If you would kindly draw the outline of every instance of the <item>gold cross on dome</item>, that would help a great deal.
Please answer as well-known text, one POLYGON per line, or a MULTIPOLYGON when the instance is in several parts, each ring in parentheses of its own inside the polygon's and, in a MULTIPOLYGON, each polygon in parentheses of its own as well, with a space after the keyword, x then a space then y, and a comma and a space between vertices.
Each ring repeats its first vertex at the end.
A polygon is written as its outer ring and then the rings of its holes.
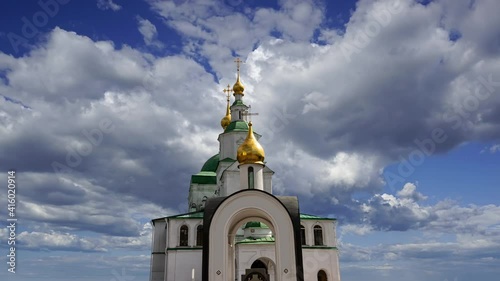
POLYGON ((227 95, 227 99, 229 102, 230 97, 230 93, 233 92, 233 91, 228 83, 227 88, 223 89, 223 92, 227 95))
POLYGON ((238 57, 233 61, 235 62, 237 67, 237 72, 239 76, 240 69, 240 65, 245 62, 241 61, 239 57, 238 57))
POLYGON ((251 106, 248 106, 248 110, 247 112, 243 112, 242 114, 245 118, 246 120, 244 121, 250 121, 251 123, 251 117, 252 115, 256 116, 254 115, 259 115, 259 113, 251 113, 251 106))

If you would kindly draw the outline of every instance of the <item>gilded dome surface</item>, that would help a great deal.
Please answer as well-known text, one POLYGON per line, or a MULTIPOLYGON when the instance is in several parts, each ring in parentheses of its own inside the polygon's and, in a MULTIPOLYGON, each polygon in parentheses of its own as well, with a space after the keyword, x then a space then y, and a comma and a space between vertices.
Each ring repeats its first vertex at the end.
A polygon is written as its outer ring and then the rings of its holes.
POLYGON ((250 121, 249 126, 248 134, 244 142, 238 147, 237 152, 237 159, 240 164, 264 164, 265 154, 264 150, 260 144, 255 137, 253 131, 252 127, 252 123, 250 121))
POLYGON ((229 115, 227 115, 222 118, 220 123, 223 129, 225 130, 227 127, 231 122, 231 116, 229 115))
POLYGON ((233 91, 234 95, 238 94, 245 95, 243 94, 244 90, 244 87, 242 83, 240 82, 239 75, 237 79, 237 80, 233 86, 233 91))

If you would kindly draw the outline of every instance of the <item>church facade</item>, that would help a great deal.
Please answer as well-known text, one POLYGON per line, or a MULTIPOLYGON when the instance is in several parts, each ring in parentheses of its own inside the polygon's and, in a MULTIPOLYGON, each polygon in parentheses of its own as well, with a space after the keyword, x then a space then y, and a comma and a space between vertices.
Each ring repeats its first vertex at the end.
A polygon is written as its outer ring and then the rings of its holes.
POLYGON ((253 131, 253 124, 247 121, 249 108, 243 101, 244 91, 239 72, 240 62, 237 58, 237 80, 232 89, 228 86, 224 91, 227 95, 226 115, 220 120, 223 131, 219 136, 219 152, 206 161, 200 172, 192 175, 188 198, 189 213, 152 219, 153 230, 150 281, 179 281, 200 280, 204 281, 303 280, 340 281, 339 260, 336 238, 336 220, 307 214, 300 213, 297 197, 289 196, 274 196, 272 190, 272 179, 274 172, 266 165, 264 148, 258 142, 261 136, 253 131), (230 91, 234 96, 234 102, 230 105, 230 91))

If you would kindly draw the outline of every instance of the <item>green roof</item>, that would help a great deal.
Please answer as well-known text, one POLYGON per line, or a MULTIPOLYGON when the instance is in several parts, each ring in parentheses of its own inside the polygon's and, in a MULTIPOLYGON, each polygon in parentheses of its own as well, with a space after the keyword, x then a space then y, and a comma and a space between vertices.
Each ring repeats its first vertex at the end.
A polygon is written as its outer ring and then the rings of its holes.
POLYGON ((235 100, 232 105, 232 106, 239 105, 244 105, 245 107, 245 105, 242 100, 235 100))
POLYGON ((197 212, 193 212, 176 215, 170 216, 166 218, 173 219, 198 219, 203 218, 204 213, 203 211, 199 211, 197 212))
POLYGON ((236 121, 232 121, 226 128, 224 132, 225 133, 231 132, 234 131, 248 131, 248 125, 245 121, 241 120, 234 120, 236 121))
MULTIPOLYGON (((187 219, 192 218, 203 218, 204 213, 203 211, 199 211, 197 212, 193 212, 176 215, 170 216, 166 218, 184 219, 187 218, 187 219)), ((327 220, 335 220, 337 219, 329 218, 325 218, 317 216, 305 214, 300 214, 300 219, 304 220, 311 219, 318 220, 316 219, 327 220)), ((247 222, 249 223, 245 224, 244 228, 253 227, 259 227, 268 228, 265 224, 258 222, 247 222)))
POLYGON ((243 229, 252 228, 252 227, 255 228, 264 228, 268 229, 269 227, 263 223, 259 222, 249 222, 247 223, 246 223, 244 227, 243 228, 243 229))
POLYGON ((313 215, 301 213, 300 215, 300 219, 303 220, 335 220, 337 219, 331 218, 321 217, 313 215))
POLYGON ((203 173, 203 171, 210 172, 216 172, 219 162, 219 154, 216 154, 207 160, 204 164, 201 170, 203 173))
POLYGON ((260 238, 248 237, 236 243, 237 244, 265 244, 274 243, 275 241, 274 237, 264 237, 260 238))
POLYGON ((201 171, 201 172, 191 176, 191 183, 204 184, 216 184, 217 182, 216 177, 216 173, 214 172, 201 171))

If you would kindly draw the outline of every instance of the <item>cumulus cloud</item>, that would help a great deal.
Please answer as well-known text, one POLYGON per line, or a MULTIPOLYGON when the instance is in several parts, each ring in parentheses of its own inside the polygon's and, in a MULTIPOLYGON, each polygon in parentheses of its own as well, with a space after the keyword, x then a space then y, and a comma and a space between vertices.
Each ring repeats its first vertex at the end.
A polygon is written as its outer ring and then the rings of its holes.
POLYGON ((88 246, 88 238, 77 236, 82 232, 91 232, 102 237, 114 237, 113 248, 135 244, 135 249, 143 248, 151 239, 142 237, 139 243, 133 239, 141 237, 142 225, 150 219, 184 211, 187 204, 167 194, 181 194, 188 189, 189 174, 178 177, 184 169, 197 171, 200 163, 213 152, 209 148, 216 144, 216 130, 201 130, 202 124, 219 116, 216 112, 206 111, 209 117, 189 121, 185 114, 192 105, 191 100, 199 99, 201 107, 223 107, 223 101, 211 97, 211 92, 204 90, 216 87, 211 77, 195 62, 182 56, 157 58, 125 46, 119 49, 108 41, 93 41, 86 37, 57 28, 48 35, 44 46, 18 59, 1 53, 0 68, 7 78, 0 86, 6 98, 0 99, 1 112, 0 129, 6 137, 1 140, 0 158, 4 169, 19 167, 19 180, 23 187, 18 214, 24 221, 46 226, 44 230, 28 231, 22 235, 33 249, 35 240, 48 241, 52 237, 70 240, 67 244, 40 245, 48 249, 63 250, 101 251, 110 245, 103 244, 95 248, 88 246), (193 75, 195 83, 189 85, 179 82, 189 75, 193 75), (200 143, 194 151, 191 145, 194 138, 200 143), (199 154, 197 161, 185 154, 199 154), (167 87, 173 91, 165 96, 167 87), (152 138, 144 136, 164 135, 152 138), (160 178, 151 176, 162 174, 160 178), (170 158, 181 160, 173 162, 170 158))
POLYGON ((208 59, 218 78, 226 77, 235 68, 227 64, 220 63, 232 61, 232 52, 241 55, 245 55, 251 52, 254 46, 273 38, 272 34, 279 34, 280 38, 292 41, 307 41, 312 39, 324 17, 323 8, 324 4, 319 1, 279 1, 280 9, 265 8, 261 7, 246 9, 247 4, 243 1, 238 5, 225 5, 222 1, 208 2, 200 0, 191 2, 181 1, 170 1, 150 0, 151 7, 162 16, 168 26, 178 31, 185 41, 185 52, 193 56, 208 59), (232 26, 229 32, 226 26, 232 26))
POLYGON ((341 225, 341 232, 342 234, 346 234, 353 233, 357 235, 365 235, 373 231, 373 228, 369 225, 359 225, 351 224, 341 225))
POLYGON ((76 235, 67 233, 57 233, 52 231, 49 233, 33 232, 29 233, 25 231, 19 234, 18 238, 20 242, 25 249, 48 250, 57 250, 90 251, 105 251, 105 249, 100 247, 93 241, 86 239, 77 237, 76 235))
POLYGON ((405 198, 409 198, 413 200, 414 201, 419 201, 427 199, 427 197, 416 191, 417 186, 413 183, 406 183, 403 187, 403 189, 397 192, 397 195, 400 197, 405 198))
POLYGON ((368 203, 363 204, 362 209, 366 215, 366 219, 373 225, 379 229, 386 230, 405 231, 409 229, 416 229, 425 227, 429 222, 436 219, 436 214, 432 213, 430 207, 423 207, 411 198, 399 197, 384 193, 380 195, 378 194, 371 198, 368 203))
POLYGON ((486 238, 491 237, 498 234, 500 207, 495 205, 475 206, 477 205, 462 206, 457 202, 446 199, 433 204, 425 203, 427 197, 416 190, 416 185, 412 183, 407 183, 394 195, 385 193, 381 194, 376 194, 365 203, 360 203, 359 208, 360 212, 350 218, 351 219, 359 218, 358 224, 351 225, 347 225, 346 233, 354 233, 360 235, 369 234, 368 230, 401 231, 416 230, 437 233, 443 233, 461 235, 473 234, 482 236, 486 238))

